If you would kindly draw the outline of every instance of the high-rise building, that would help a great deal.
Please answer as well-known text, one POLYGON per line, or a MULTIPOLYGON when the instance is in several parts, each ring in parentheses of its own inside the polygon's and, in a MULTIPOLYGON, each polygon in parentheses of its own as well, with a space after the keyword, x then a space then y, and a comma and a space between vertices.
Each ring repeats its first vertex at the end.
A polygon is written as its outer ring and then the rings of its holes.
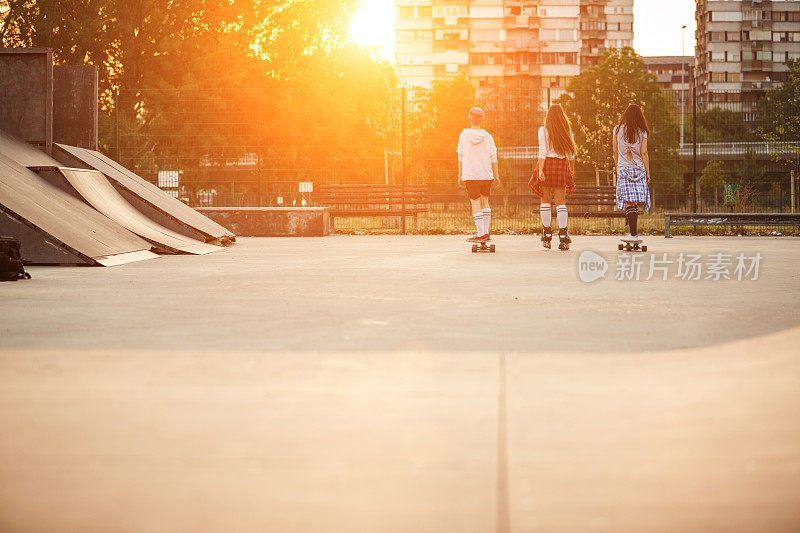
POLYGON ((658 85, 663 89, 673 91, 677 98, 683 97, 685 101, 689 101, 691 97, 691 84, 693 75, 692 70, 695 59, 691 56, 646 56, 642 58, 645 64, 646 70, 656 76, 658 85))
POLYGON ((603 54, 610 48, 616 48, 633 47, 633 0, 580 0, 580 31, 581 47, 580 64, 582 70, 597 65, 603 54))
POLYGON ((607 49, 632 46, 633 32, 633 0, 396 0, 396 50, 398 73, 405 82, 414 85, 429 86, 432 81, 465 74, 475 86, 489 86, 503 84, 511 78, 526 81, 530 86, 547 87, 564 87, 569 79, 583 69, 594 65, 607 49))
POLYGON ((800 0, 755 0, 719 1, 697 0, 696 15, 697 22, 695 59, 696 65, 696 85, 701 102, 717 105, 732 102, 745 108, 757 100, 761 93, 785 82, 788 69, 785 64, 786 60, 800 58, 800 0))

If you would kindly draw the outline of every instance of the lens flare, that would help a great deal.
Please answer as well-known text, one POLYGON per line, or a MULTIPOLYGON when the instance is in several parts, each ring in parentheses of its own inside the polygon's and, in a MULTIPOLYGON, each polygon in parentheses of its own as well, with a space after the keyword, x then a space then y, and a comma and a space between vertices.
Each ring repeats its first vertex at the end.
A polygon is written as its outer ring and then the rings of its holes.
POLYGON ((365 0, 361 7, 354 16, 350 24, 349 30, 352 41, 364 47, 374 48, 377 54, 383 59, 394 61, 395 29, 394 25, 395 11, 393 0, 365 0))

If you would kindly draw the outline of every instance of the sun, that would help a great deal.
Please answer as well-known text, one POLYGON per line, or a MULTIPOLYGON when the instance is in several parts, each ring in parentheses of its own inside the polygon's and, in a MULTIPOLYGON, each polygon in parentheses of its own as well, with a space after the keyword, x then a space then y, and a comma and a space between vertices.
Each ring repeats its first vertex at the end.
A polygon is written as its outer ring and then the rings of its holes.
POLYGON ((395 15, 394 0, 363 0, 361 7, 352 18, 349 28, 350 38, 359 45, 375 49, 380 57, 389 61, 394 61, 395 29, 394 25, 395 15))

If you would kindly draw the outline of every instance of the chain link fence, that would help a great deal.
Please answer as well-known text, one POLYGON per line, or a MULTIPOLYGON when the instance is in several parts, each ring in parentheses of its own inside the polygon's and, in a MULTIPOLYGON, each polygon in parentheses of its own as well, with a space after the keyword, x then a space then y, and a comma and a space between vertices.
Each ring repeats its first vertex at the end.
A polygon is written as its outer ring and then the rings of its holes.
MULTIPOLYGON (((518 233, 535 232, 539 226, 537 202, 527 186, 537 155, 537 132, 551 103, 562 103, 570 117, 579 147, 575 178, 577 186, 615 184, 611 151, 611 129, 629 102, 643 105, 651 130, 649 141, 654 207, 639 223, 645 232, 663 232, 663 212, 791 212, 798 195, 797 185, 792 195, 791 170, 797 171, 800 142, 771 135, 776 118, 758 103, 717 94, 707 100, 693 97, 682 102, 670 91, 649 91, 643 94, 599 90, 569 93, 555 89, 474 89, 465 82, 437 85, 432 88, 330 89, 263 88, 123 91, 117 95, 110 112, 101 114, 101 150, 191 206, 314 206, 319 185, 352 184, 425 185, 430 203, 426 212, 403 219, 388 216, 336 218, 336 228, 341 231, 405 230, 424 233, 453 233, 470 231, 471 220, 465 193, 457 187, 456 145, 461 128, 467 127, 467 110, 476 104, 486 110, 486 127, 498 144, 501 186, 493 190, 493 230, 518 233)), ((623 219, 573 217, 570 224, 573 233, 623 232, 623 219)))

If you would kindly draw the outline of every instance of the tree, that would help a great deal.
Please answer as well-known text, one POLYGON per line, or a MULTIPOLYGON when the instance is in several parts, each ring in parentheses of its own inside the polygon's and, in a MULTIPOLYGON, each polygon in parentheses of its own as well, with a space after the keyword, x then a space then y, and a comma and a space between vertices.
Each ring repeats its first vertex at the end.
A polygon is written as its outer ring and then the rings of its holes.
POLYGON ((99 67, 101 92, 108 98, 117 90, 129 91, 166 86, 176 88, 200 79, 207 86, 259 86, 267 79, 287 80, 295 74, 306 56, 330 52, 342 46, 347 39, 347 21, 357 5, 357 0, 144 0, 134 2, 119 0, 62 1, 0 0, 0 38, 3 46, 40 46, 53 48, 55 63, 93 64, 99 67))
POLYGON ((679 127, 675 117, 680 115, 673 94, 660 89, 653 74, 646 72, 643 60, 630 48, 609 50, 598 65, 571 79, 567 88, 567 93, 558 100, 564 107, 572 122, 578 149, 577 165, 579 170, 609 169, 613 168, 611 139, 614 126, 618 123, 621 113, 632 103, 641 105, 648 120, 651 132, 648 142, 652 180, 651 185, 657 197, 674 196, 682 192, 682 176, 684 168, 677 150, 679 142, 679 127))
MULTIPOLYGON (((751 139, 751 134, 747 126, 744 121, 742 113, 717 107, 714 107, 703 112, 697 113, 697 142, 737 142, 746 141, 751 139)), ((692 123, 690 117, 686 132, 692 132, 692 123)), ((691 134, 687 137, 691 140, 691 134)))
POLYGON ((754 191, 763 191, 769 188, 769 181, 768 176, 763 169, 763 163, 759 161, 756 154, 752 150, 747 150, 742 161, 737 174, 738 181, 742 185, 746 185, 754 191))
POLYGON ((6 46, 42 46, 54 48, 54 62, 98 65, 101 95, 100 146, 106 153, 116 150, 114 131, 119 131, 122 162, 153 180, 158 169, 182 169, 186 181, 233 180, 256 183, 256 171, 243 174, 226 163, 257 152, 259 182, 276 182, 286 189, 299 179, 311 178, 341 181, 383 178, 383 152, 398 123, 390 105, 396 81, 390 64, 377 62, 362 49, 348 44, 347 23, 359 0, 143 0, 129 3, 121 0, 51 1, 0 0, 0 38, 6 46))
POLYGON ((725 183, 726 174, 723 168, 722 162, 714 160, 710 160, 705 166, 699 179, 699 185, 702 192, 706 194, 713 191, 714 203, 717 204, 718 196, 718 192, 720 188, 724 187, 725 183))
MULTIPOLYGON (((408 118, 407 139, 408 149, 407 164, 411 178, 415 183, 427 183, 439 188, 439 192, 455 192, 456 188, 456 147, 458 136, 462 129, 468 126, 468 110, 475 105, 475 90, 464 75, 451 80, 440 80, 434 81, 430 90, 422 89, 410 89, 406 110, 408 118)), ((495 118, 488 114, 486 123, 490 124, 495 118)))
MULTIPOLYGON (((800 142, 800 59, 791 59, 786 64, 789 69, 786 80, 780 87, 770 90, 758 103, 758 110, 765 120, 759 131, 762 138, 769 142, 800 142)), ((791 153, 778 156, 777 159, 787 160, 792 163, 800 165, 800 149, 794 148, 791 153)))

